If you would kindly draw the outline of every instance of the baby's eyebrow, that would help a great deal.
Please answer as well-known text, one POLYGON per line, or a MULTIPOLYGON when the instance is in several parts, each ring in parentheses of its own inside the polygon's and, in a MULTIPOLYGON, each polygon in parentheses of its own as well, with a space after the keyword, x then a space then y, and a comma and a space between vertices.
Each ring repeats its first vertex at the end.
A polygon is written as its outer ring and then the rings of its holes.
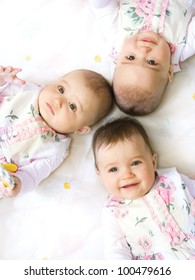
POLYGON ((160 68, 159 65, 151 65, 147 63, 146 63, 144 67, 150 70, 158 72, 161 70, 161 66, 160 68))
POLYGON ((131 60, 129 61, 123 61, 121 64, 123 65, 135 67, 135 66, 147 68, 148 69, 156 72, 160 72, 162 68, 162 66, 160 64, 156 65, 151 65, 146 62, 145 63, 141 65, 137 64, 137 62, 133 60, 131 62, 131 60))
POLYGON ((63 78, 58 82, 64 84, 69 87, 70 87, 69 83, 63 78))
POLYGON ((75 96, 77 106, 81 112, 85 112, 84 111, 82 104, 77 96, 75 96))
POLYGON ((116 167, 117 163, 116 162, 112 162, 110 163, 109 163, 103 166, 103 167, 107 169, 112 167, 116 167))

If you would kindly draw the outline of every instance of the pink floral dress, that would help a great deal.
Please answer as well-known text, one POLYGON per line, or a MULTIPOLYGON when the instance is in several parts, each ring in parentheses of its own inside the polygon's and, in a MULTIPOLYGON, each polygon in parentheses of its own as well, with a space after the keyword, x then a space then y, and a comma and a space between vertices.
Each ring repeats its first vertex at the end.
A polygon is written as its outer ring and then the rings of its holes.
POLYGON ((183 183, 179 174, 174 168, 169 173, 158 177, 154 186, 150 192, 143 197, 136 200, 120 200, 111 196, 108 200, 105 207, 114 215, 121 229, 125 236, 129 249, 130 254, 133 259, 142 260, 180 259, 195 259, 195 219, 190 212, 190 204, 193 199, 184 183, 183 183))
POLYGON ((188 25, 191 19, 191 11, 187 10, 184 6, 185 1, 181 0, 121 0, 120 3, 119 24, 120 28, 120 33, 117 39, 116 48, 113 52, 117 57, 117 54, 120 50, 125 37, 133 35, 142 30, 153 31, 158 33, 163 36, 168 43, 169 43, 172 55, 172 63, 174 67, 175 72, 180 70, 179 63, 179 59, 184 46, 185 45, 188 25))

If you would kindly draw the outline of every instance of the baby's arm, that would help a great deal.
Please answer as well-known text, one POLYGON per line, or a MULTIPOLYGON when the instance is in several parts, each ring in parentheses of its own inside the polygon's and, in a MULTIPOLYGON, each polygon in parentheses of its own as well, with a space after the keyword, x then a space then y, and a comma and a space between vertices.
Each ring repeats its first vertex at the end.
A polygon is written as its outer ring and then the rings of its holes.
POLYGON ((14 175, 15 186, 13 190, 12 191, 9 187, 5 187, 3 183, 1 181, 0 186, 0 197, 13 197, 19 194, 19 192, 25 193, 31 191, 45 178, 49 176, 52 171, 53 171, 63 162, 64 158, 62 157, 60 158, 48 158, 38 159, 34 161, 29 164, 19 168, 17 172, 14 175))
POLYGON ((2 86, 7 83, 15 83, 21 85, 25 84, 25 81, 17 77, 17 74, 22 71, 20 68, 14 68, 10 66, 4 67, 0 65, 0 86, 2 86))
POLYGON ((189 25, 188 30, 186 41, 186 43, 183 49, 180 59, 181 62, 185 60, 195 54, 195 17, 194 15, 189 25))
POLYGON ((101 13, 102 14, 102 9, 104 10, 103 14, 105 14, 106 15, 110 13, 114 12, 119 5, 119 1, 115 0, 89 0, 89 5, 94 12, 98 14, 99 13, 101 13))
POLYGON ((181 174, 180 174, 182 179, 187 187, 188 189, 188 190, 193 198, 195 198, 195 180, 191 179, 185 175, 181 174))
POLYGON ((89 8, 98 26, 101 33, 102 38, 105 40, 105 52, 106 54, 111 61, 110 54, 112 50, 116 35, 118 32, 118 25, 119 5, 119 1, 117 0, 89 0, 89 8))
POLYGON ((132 259, 129 246, 128 245, 125 236, 120 227, 116 219, 112 214, 107 208, 103 208, 103 223, 104 237, 105 257, 106 259, 115 260, 113 259, 124 260, 128 260, 132 259))
POLYGON ((32 162, 28 165, 26 165, 22 167, 20 167, 16 175, 17 175, 21 182, 22 186, 21 190, 22 192, 23 193, 31 191, 44 179, 48 177, 63 161, 64 157, 55 157, 51 158, 46 158, 38 159, 32 162))
POLYGON ((195 180, 193 180, 182 174, 181 175, 181 176, 188 189, 189 192, 194 199, 191 203, 191 212, 194 217, 195 215, 195 180))

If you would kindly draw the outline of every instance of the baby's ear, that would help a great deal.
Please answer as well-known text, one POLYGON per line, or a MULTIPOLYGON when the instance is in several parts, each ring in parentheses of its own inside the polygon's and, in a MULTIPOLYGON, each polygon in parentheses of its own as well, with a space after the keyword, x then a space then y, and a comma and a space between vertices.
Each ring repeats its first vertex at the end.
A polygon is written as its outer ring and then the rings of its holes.
POLYGON ((168 76, 169 82, 172 82, 174 73, 173 66, 174 65, 170 65, 169 72, 168 76))
POLYGON ((96 168, 95 170, 97 175, 98 175, 99 177, 100 173, 97 167, 96 168))
POLYGON ((154 168, 156 171, 157 165, 157 154, 153 154, 152 159, 154 168))
POLYGON ((85 126, 80 129, 76 131, 75 130, 75 134, 80 134, 78 135, 87 134, 90 132, 90 129, 91 131, 90 127, 86 126, 85 126))

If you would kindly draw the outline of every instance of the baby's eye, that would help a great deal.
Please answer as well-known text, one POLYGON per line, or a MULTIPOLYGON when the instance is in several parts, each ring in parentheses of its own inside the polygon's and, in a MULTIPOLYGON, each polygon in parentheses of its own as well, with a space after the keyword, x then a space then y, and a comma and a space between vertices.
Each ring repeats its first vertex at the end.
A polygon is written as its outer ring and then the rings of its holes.
POLYGON ((58 89, 61 94, 65 93, 64 92, 64 87, 60 86, 58 86, 58 89))
POLYGON ((136 166, 142 163, 140 162, 142 161, 137 161, 139 160, 132 162, 131 166, 136 166))
POLYGON ((125 57, 129 60, 134 60, 135 58, 135 56, 131 55, 125 57))
POLYGON ((147 63, 151 65, 156 65, 158 64, 154 61, 156 60, 147 60, 147 63))
POLYGON ((71 110, 75 111, 76 109, 76 105, 73 103, 69 103, 69 106, 71 110))
POLYGON ((116 172, 118 169, 115 167, 113 167, 109 169, 108 172, 111 173, 116 172))

